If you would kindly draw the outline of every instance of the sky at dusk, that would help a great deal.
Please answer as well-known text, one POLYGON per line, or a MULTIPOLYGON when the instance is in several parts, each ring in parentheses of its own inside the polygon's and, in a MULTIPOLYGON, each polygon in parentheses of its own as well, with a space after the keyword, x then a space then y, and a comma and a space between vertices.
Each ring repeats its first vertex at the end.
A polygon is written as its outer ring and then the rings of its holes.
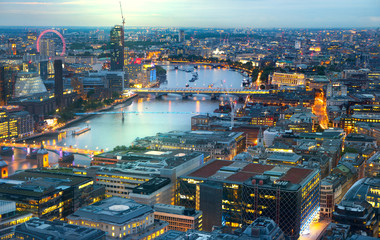
MULTIPOLYGON (((152 26, 175 27, 250 27, 257 28, 280 27, 323 28, 346 27, 380 27, 380 0, 319 0, 315 1, 305 0, 121 0, 126 21, 126 26, 152 26)), ((5 26, 111 26, 121 23, 119 0, 4 0, 0 0, 0 25, 5 26)))

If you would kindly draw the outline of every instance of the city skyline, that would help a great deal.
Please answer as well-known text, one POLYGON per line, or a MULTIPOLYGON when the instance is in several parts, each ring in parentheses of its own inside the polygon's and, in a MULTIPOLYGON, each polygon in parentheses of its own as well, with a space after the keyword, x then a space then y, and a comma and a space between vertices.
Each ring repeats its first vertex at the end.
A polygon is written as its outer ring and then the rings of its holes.
MULTIPOLYGON (((380 27, 380 13, 376 10, 380 8, 380 2, 375 0, 355 1, 331 1, 323 0, 314 5, 298 0, 289 0, 285 1, 275 0, 264 1, 260 0, 239 0, 234 2, 225 0, 218 1, 214 0, 204 2, 198 0, 194 1, 182 0, 178 1, 170 0, 155 1, 151 0, 144 0, 139 2, 121 1, 126 21, 126 26, 152 26, 175 27, 220 27, 287 28, 343 28, 380 27)), ((26 0, 22 1, 0 1, 0 26, 110 26, 121 23, 120 9, 118 0, 107 1, 103 0, 91 1, 87 0, 67 1, 45 1, 26 0)))

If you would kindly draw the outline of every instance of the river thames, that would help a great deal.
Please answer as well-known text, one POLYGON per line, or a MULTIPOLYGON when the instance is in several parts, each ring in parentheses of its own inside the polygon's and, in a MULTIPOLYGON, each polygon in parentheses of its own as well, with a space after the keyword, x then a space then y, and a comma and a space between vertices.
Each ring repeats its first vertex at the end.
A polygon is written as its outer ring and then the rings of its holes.
MULTIPOLYGON (((141 137, 152 136, 159 132, 166 132, 174 130, 191 130, 191 117, 194 116, 194 112, 211 113, 219 106, 219 100, 211 100, 209 96, 203 95, 199 95, 183 100, 181 96, 177 95, 168 95, 161 99, 157 99, 148 97, 144 98, 137 98, 128 105, 127 104, 116 106, 113 111, 136 111, 140 113, 126 114, 123 122, 121 114, 105 114, 93 116, 85 121, 72 126, 68 130, 67 137, 60 140, 56 139, 46 139, 47 144, 53 144, 53 140, 59 146, 70 146, 86 149, 94 149, 112 150, 115 146, 122 145, 129 146, 136 138, 141 137), (70 134, 73 129, 84 127, 87 125, 92 129, 80 135, 74 136, 70 134), (143 112, 168 112, 164 114, 146 113, 143 112), (185 114, 175 114, 175 112, 188 112, 185 114)), ((169 88, 178 87, 183 88, 187 83, 192 87, 206 87, 241 88, 241 83, 244 77, 241 73, 225 69, 215 69, 200 67, 194 70, 193 66, 181 66, 177 71, 171 66, 167 68, 167 83, 161 84, 160 88, 169 88), (199 79, 194 82, 189 82, 194 72, 197 72, 199 79), (183 70, 191 70, 191 72, 187 72, 183 70)), ((13 157, 3 157, 6 162, 10 165, 9 170, 10 174, 16 170, 31 168, 36 166, 34 160, 25 160, 23 151, 17 150, 13 157)), ((85 157, 75 155, 75 164, 84 165, 89 164, 85 157)), ((50 165, 55 165, 58 161, 57 154, 49 153, 49 159, 50 165)))

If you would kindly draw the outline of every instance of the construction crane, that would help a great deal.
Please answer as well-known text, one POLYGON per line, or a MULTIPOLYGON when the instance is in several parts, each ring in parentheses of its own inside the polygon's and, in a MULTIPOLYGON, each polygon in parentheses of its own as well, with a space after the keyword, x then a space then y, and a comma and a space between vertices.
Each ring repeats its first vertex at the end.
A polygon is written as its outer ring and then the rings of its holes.
POLYGON ((121 15, 122 19, 123 28, 124 30, 125 20, 124 15, 123 15, 121 2, 119 2, 120 6, 121 15))

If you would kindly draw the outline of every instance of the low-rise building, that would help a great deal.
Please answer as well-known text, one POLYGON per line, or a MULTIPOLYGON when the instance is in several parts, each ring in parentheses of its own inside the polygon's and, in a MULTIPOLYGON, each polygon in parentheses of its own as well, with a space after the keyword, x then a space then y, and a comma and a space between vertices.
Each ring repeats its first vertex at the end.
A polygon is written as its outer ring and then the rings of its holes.
POLYGON ((370 158, 367 161, 365 169, 366 173, 366 177, 376 177, 380 176, 380 151, 379 151, 370 158))
POLYGON ((33 218, 30 220, 20 225, 15 228, 14 239, 21 240, 47 240, 45 239, 54 240, 106 240, 106 233, 103 231, 86 227, 78 226, 59 221, 50 221, 42 220, 37 218, 33 218))
POLYGON ((354 166, 350 163, 345 162, 340 164, 335 168, 331 172, 328 176, 321 180, 320 201, 320 217, 323 218, 331 219, 333 214, 334 208, 336 204, 339 204, 345 194, 355 181, 357 178, 357 171, 354 166))
POLYGON ((380 208, 380 179, 376 178, 364 178, 359 180, 347 191, 340 204, 336 205, 332 220, 338 223, 350 225, 350 232, 355 233, 358 231, 366 232, 367 236, 379 237, 379 221, 378 212, 380 208))
POLYGON ((133 199, 140 203, 151 205, 158 203, 174 204, 175 185, 177 177, 186 173, 201 165, 204 161, 204 153, 179 150, 164 151, 142 150, 128 150, 109 153, 103 153, 94 157, 93 164, 101 166, 95 166, 85 169, 75 169, 74 173, 80 175, 84 175, 92 178, 97 184, 105 187, 106 194, 112 196, 116 196, 133 199))
POLYGON ((235 155, 245 150, 246 146, 246 137, 244 133, 240 132, 228 132, 230 131, 222 132, 198 131, 173 131, 166 133, 158 133, 156 136, 143 138, 135 141, 132 145, 146 147, 157 150, 179 150, 177 149, 202 152, 206 152, 210 154, 211 159, 223 159, 232 160, 235 155))
POLYGON ((291 73, 283 73, 275 72, 271 77, 271 84, 281 86, 304 86, 305 84, 305 75, 303 74, 295 73, 289 74, 291 73))
POLYGON ((24 212, 16 211, 16 203, 13 201, 8 201, 0 200, 0 238, 3 239, 9 239, 13 233, 13 229, 14 227, 27 221, 32 218, 32 214, 27 212, 24 212))
POLYGON ((98 201, 104 197, 104 187, 94 186, 94 181, 90 177, 76 176, 71 174, 57 173, 35 170, 27 170, 10 176, 6 179, 0 179, 0 199, 14 201, 16 202, 16 209, 20 211, 26 211, 32 213, 34 217, 39 217, 43 219, 51 220, 64 218, 82 206, 98 201))
POLYGON ((168 230, 174 230, 178 231, 185 232, 190 229, 202 231, 202 212, 194 209, 188 209, 182 206, 178 206, 166 204, 155 204, 153 208, 154 208, 154 218, 160 220, 165 221, 169 223, 168 230))
POLYGON ((101 230, 107 232, 107 236, 111 238, 120 239, 146 240, 155 238, 163 234, 167 231, 169 223, 154 219, 154 212, 152 208, 146 205, 140 204, 131 199, 127 199, 118 197, 112 197, 93 204, 89 206, 83 207, 67 217, 69 223, 74 225, 85 226, 101 230))
POLYGON ((282 231, 279 227, 272 219, 264 217, 259 217, 251 224, 245 229, 240 239, 245 240, 243 239, 250 240, 285 240, 285 237, 282 231))

